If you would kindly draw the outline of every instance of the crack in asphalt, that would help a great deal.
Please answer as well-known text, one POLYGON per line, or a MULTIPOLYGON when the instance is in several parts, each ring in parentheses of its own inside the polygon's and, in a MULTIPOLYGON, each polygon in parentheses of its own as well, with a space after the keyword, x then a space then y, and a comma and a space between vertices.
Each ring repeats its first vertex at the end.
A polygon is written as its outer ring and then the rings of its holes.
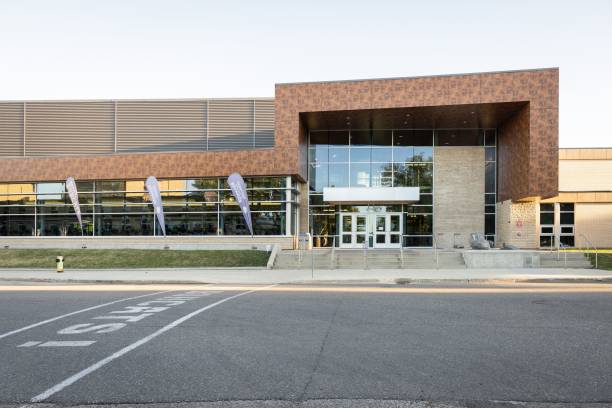
POLYGON ((340 307, 344 299, 340 298, 335 308, 326 331, 318 353, 315 362, 313 369, 306 383, 302 392, 298 397, 298 401, 304 401, 304 397, 314 378, 314 376, 318 369, 321 361, 325 346, 328 340, 329 335, 333 326, 340 307))

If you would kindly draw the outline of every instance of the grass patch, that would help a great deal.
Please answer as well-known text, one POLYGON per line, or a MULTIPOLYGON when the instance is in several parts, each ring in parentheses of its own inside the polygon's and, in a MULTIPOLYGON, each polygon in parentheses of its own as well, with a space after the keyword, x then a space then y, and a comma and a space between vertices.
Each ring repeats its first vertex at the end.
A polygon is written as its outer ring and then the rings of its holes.
POLYGON ((64 269, 71 269, 145 268, 190 267, 257 267, 266 266, 268 258, 268 253, 263 251, 249 250, 150 250, 128 249, 0 249, 0 268, 56 268, 55 256, 64 256, 64 269))
MULTIPOLYGON (((610 253, 598 253, 597 257, 598 263, 598 269, 607 270, 612 270, 612 254, 610 253)), ((587 254, 593 267, 595 266, 595 254, 591 253, 587 254)))

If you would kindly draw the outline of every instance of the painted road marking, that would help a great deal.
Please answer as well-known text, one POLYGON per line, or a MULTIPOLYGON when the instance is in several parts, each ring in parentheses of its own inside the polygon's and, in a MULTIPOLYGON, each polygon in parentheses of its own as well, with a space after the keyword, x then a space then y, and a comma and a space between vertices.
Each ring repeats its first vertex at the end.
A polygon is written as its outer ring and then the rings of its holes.
POLYGON ((22 344, 16 347, 31 347, 36 346, 42 342, 39 341, 29 341, 27 342, 22 344))
MULTIPOLYGON (((79 323, 60 330, 57 333, 61 335, 72 335, 92 332, 96 334, 110 333, 118 330, 124 327, 129 323, 137 322, 147 317, 151 316, 155 313, 167 310, 171 306, 165 307, 147 307, 140 304, 137 306, 125 306, 124 310, 112 311, 107 315, 93 317, 92 320, 122 320, 123 322, 99 324, 89 323, 79 323), (134 310, 143 311, 144 308, 148 313, 144 313, 137 315, 126 315, 123 313, 134 313, 134 310)), ((170 302, 174 303, 173 305, 185 303, 187 301, 197 299, 211 294, 211 292, 199 291, 192 291, 178 294, 156 299, 153 301, 170 302), (174 299, 183 299, 178 301, 174 299)))
POLYGON ((170 292, 172 290, 167 290, 158 292, 127 298, 114 301, 91 307, 83 309, 73 312, 62 315, 42 321, 37 323, 14 330, 0 335, 0 339, 7 337, 11 335, 19 333, 30 329, 36 327, 59 320, 63 318, 71 316, 100 308, 114 304, 144 297, 158 295, 158 294, 170 292))
POLYGON ((46 342, 41 344, 37 347, 85 347, 90 345, 96 342, 97 341, 48 341, 46 342))
POLYGON ((30 341, 17 346, 20 347, 79 347, 85 347, 95 343, 97 341, 49 341, 45 342, 37 341, 30 341))
POLYGON ((116 359, 145 344, 155 338, 197 315, 205 311, 213 308, 228 301, 258 291, 252 289, 251 291, 243 292, 223 299, 192 312, 172 322, 153 333, 125 347, 105 358, 99 361, 59 383, 55 385, 31 399, 32 403, 42 402, 57 393, 74 383, 116 359))

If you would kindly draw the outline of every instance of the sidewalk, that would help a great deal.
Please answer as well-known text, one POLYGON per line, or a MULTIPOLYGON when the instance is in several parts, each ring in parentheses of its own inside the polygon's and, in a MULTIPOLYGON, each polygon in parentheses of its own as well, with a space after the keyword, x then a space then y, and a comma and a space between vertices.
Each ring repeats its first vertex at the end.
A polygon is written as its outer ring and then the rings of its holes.
POLYGON ((63 273, 57 273, 53 270, 15 269, 0 269, 0 285, 3 281, 33 281, 123 283, 190 283, 251 284, 312 282, 395 283, 397 279, 415 281, 512 281, 535 280, 612 280, 612 271, 585 269, 448 269, 441 270, 431 269, 394 270, 315 270, 313 276, 310 270, 227 269, 209 269, 173 268, 171 269, 121 269, 89 270, 68 270, 63 273))

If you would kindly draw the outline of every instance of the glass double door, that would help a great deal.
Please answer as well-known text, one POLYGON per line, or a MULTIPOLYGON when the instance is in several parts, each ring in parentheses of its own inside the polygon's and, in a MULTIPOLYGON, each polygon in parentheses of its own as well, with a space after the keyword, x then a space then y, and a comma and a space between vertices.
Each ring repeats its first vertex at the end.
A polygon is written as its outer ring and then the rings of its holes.
POLYGON ((340 232, 340 247, 345 248, 362 248, 365 246, 376 248, 398 248, 401 244, 402 225, 401 224, 401 213, 385 213, 381 214, 359 213, 341 213, 340 232))

